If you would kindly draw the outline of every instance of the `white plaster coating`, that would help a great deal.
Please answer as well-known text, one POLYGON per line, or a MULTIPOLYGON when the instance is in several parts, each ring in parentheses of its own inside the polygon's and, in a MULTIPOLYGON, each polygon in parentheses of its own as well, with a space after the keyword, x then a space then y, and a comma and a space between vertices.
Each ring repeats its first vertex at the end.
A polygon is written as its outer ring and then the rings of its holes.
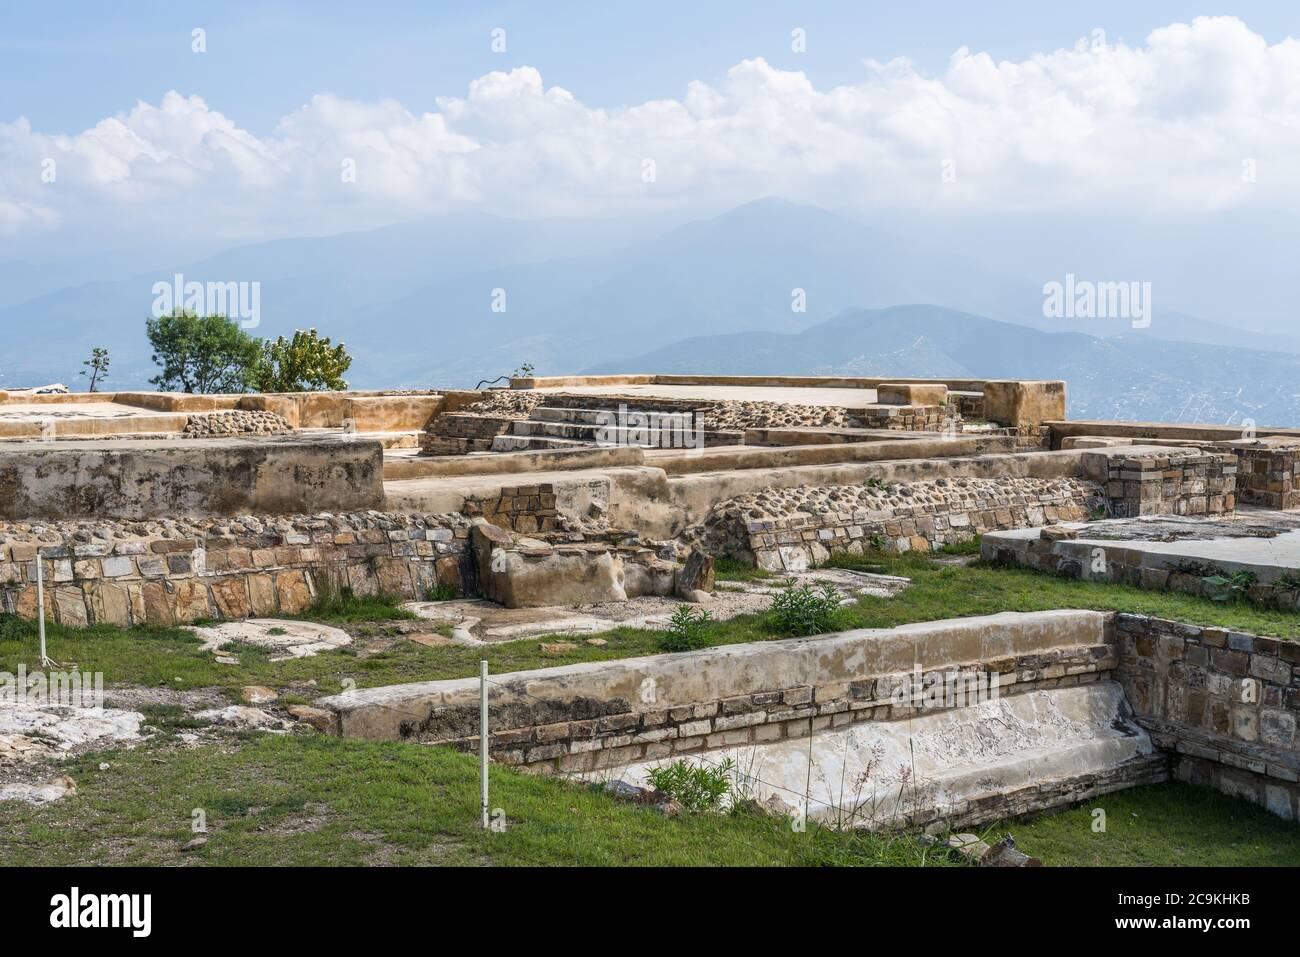
POLYGON ((268 660, 277 661, 314 656, 320 652, 351 645, 353 639, 344 631, 335 627, 309 622, 274 619, 249 619, 242 621, 225 622, 214 626, 195 627, 190 629, 202 639, 202 650, 216 652, 226 643, 235 642, 251 644, 270 649, 273 653, 268 660))
MULTIPOLYGON (((732 761, 750 779, 746 789, 762 802, 775 795, 793 808, 802 809, 805 793, 810 794, 809 817, 854 826, 880 826, 910 812, 936 810, 941 814, 959 811, 965 802, 988 795, 1104 771, 1153 751, 1149 736, 1128 717, 1122 687, 1109 681, 1068 688, 1034 691, 902 720, 865 722, 814 735, 811 742, 805 738, 682 757, 689 763, 732 761), (808 792, 810 753, 812 763, 811 784, 808 792)), ((667 759, 599 773, 647 787, 649 769, 672 761, 667 759)))

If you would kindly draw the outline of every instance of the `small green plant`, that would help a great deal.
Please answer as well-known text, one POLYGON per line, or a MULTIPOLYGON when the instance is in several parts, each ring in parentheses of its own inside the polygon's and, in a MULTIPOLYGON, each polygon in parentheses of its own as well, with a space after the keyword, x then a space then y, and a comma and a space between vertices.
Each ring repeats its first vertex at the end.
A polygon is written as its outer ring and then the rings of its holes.
POLYGON ((871 548, 876 552, 886 551, 887 541, 884 535, 877 533, 870 536, 868 540, 871 548))
POLYGON ((947 543, 937 550, 938 554, 960 556, 981 554, 981 537, 977 535, 962 541, 947 543))
POLYGON ((796 585, 791 578, 774 597, 770 610, 774 617, 776 627, 781 634, 796 636, 809 636, 834 631, 842 596, 834 585, 826 584, 815 590, 811 584, 796 585))
POLYGON ((690 764, 683 760, 651 769, 648 773, 649 780, 655 789, 677 801, 689 812, 707 812, 721 809, 725 799, 731 792, 731 779, 734 762, 728 757, 715 767, 690 764))
POLYGON ((511 378, 531 378, 536 368, 530 363, 524 362, 511 373, 511 378))
POLYGON ((1251 586, 1256 583, 1257 577, 1254 572, 1247 570, 1242 570, 1227 576, 1221 573, 1204 576, 1202 580, 1207 589, 1207 595, 1214 601, 1223 603, 1241 601, 1247 597, 1251 586))
POLYGON ((314 621, 337 621, 354 622, 396 619, 414 619, 416 615, 403 607, 404 597, 380 592, 365 596, 358 595, 348 586, 343 586, 327 576, 323 576, 316 584, 316 596, 313 602, 299 617, 314 621))
POLYGON ((89 383, 88 392, 97 392, 97 386, 104 380, 108 378, 108 372, 111 362, 109 352, 106 348, 94 347, 90 360, 85 360, 82 364, 87 368, 81 371, 80 375, 89 377, 89 383))
POLYGON ((660 649, 667 652, 676 652, 697 650, 708 646, 710 642, 707 629, 712 619, 708 610, 694 608, 685 604, 679 606, 671 616, 668 626, 659 643, 660 649))
POLYGON ((715 580, 752 581, 768 579, 774 577, 771 572, 730 556, 723 555, 716 558, 715 565, 715 580))
POLYGON ((885 482, 878 477, 871 477, 866 480, 865 485, 866 487, 876 489, 883 490, 887 487, 885 482))
POLYGON ((458 596, 457 589, 453 586, 447 583, 439 583, 427 589, 426 594, 426 600, 430 602, 441 602, 455 600, 458 596))
POLYGON ((3 613, 0 617, 0 641, 24 641, 35 635, 37 630, 36 623, 13 614, 3 613))
POLYGON ((1300 575, 1293 572, 1285 572, 1279 578, 1277 582, 1277 588, 1285 591, 1300 590, 1300 575))

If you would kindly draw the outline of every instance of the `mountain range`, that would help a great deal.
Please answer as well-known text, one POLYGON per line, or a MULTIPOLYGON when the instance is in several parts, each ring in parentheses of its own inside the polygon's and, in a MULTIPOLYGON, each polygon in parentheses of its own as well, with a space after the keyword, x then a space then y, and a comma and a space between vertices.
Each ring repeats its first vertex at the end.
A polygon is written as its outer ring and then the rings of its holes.
POLYGON ((348 377, 355 388, 469 387, 530 363, 539 374, 585 371, 646 371, 1066 378, 1072 416, 1223 422, 1251 418, 1262 424, 1300 424, 1300 399, 1295 394, 1300 341, 1283 334, 1261 334, 1160 306, 1151 328, 1138 330, 1121 320, 1064 321, 1044 318, 1038 269, 994 268, 975 245, 768 198, 702 220, 511 220, 472 215, 400 224, 370 231, 240 246, 197 260, 141 269, 124 280, 122 263, 0 264, 1 387, 61 380, 75 387, 81 360, 99 345, 114 356, 109 388, 142 388, 154 371, 143 329, 158 281, 259 282, 262 319, 254 334, 273 336, 312 326, 346 344, 356 359, 348 377))

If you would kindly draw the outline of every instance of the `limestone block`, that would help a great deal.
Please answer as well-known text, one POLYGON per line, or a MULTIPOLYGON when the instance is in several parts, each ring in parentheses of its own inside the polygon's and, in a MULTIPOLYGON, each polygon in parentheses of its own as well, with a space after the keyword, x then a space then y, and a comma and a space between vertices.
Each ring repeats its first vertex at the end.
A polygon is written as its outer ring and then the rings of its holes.
POLYGON ((378 559, 375 563, 375 570, 379 591, 384 594, 406 597, 414 597, 415 593, 409 568, 409 563, 403 559, 378 559))
POLYGON ((372 569, 366 563, 350 564, 347 571, 348 585, 357 596, 372 596, 378 593, 378 583, 377 578, 372 569))
POLYGON ((216 580, 211 583, 212 597, 222 618, 241 619, 248 617, 251 613, 248 584, 244 577, 232 576, 216 580))
POLYGON ((1027 381, 1023 380, 989 380, 984 383, 984 414, 989 421, 1008 426, 1036 426, 1046 421, 1063 420, 1066 416, 1066 389, 1064 381, 1054 380, 1027 381))
POLYGON ((85 600, 80 587, 62 587, 54 590, 54 601, 58 623, 73 627, 85 627, 89 622, 85 600))
POLYGON ((146 581, 142 586, 144 609, 144 616, 143 620, 152 625, 171 625, 176 623, 176 616, 174 600, 167 588, 167 583, 160 581, 146 581))
POLYGON ((948 392, 947 386, 941 383, 882 383, 876 386, 877 402, 888 405, 911 406, 934 406, 941 405, 946 401, 948 392))
POLYGON ((487 575, 483 579, 485 596, 509 608, 580 604, 627 600, 627 594, 624 588, 625 572, 622 561, 610 552, 593 553, 585 551, 562 552, 553 550, 549 555, 526 556, 518 552, 497 548, 489 559, 487 575))
POLYGON ((673 594, 677 567, 673 562, 655 561, 650 563, 623 562, 624 576, 624 590, 627 597, 654 596, 666 597, 673 594))
POLYGON ((679 572, 677 578, 677 590, 681 595, 694 591, 713 592, 715 584, 715 558, 698 550, 692 552, 679 572))
POLYGON ((87 601, 93 621, 97 624, 108 624, 126 628, 131 624, 130 609, 131 602, 128 590, 124 585, 103 581, 97 581, 87 585, 87 601))
POLYGON ((313 597, 310 585, 304 571, 295 569, 278 573, 275 578, 275 587, 280 609, 283 613, 293 613, 300 612, 311 604, 313 597))
POLYGON ((247 577, 251 612, 256 615, 274 615, 277 610, 275 586, 270 574, 254 574, 247 577))

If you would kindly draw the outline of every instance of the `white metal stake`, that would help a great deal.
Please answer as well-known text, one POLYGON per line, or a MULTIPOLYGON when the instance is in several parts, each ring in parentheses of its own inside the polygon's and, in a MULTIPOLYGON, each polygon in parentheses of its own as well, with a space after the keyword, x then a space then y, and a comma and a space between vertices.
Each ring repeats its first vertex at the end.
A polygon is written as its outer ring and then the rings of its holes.
POLYGON ((488 711, 488 660, 481 660, 480 681, 480 759, 482 827, 488 830, 490 826, 489 813, 488 772, 489 750, 488 711))
POLYGON ((45 615, 44 602, 43 571, 43 562, 39 548, 36 553, 37 589, 38 619, 38 626, 40 649, 39 659, 41 667, 48 667, 54 662, 47 656, 46 645, 45 615))

